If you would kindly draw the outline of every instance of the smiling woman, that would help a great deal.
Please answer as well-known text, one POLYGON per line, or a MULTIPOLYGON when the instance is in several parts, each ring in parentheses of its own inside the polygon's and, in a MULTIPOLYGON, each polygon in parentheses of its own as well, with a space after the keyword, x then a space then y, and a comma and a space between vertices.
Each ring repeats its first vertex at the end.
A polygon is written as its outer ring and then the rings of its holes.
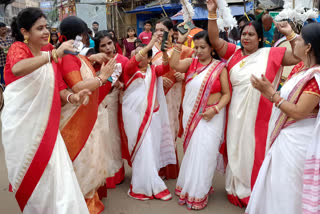
POLYGON ((85 90, 75 94, 68 92, 55 63, 65 50, 73 50, 71 42, 63 43, 58 49, 51 52, 40 52, 41 48, 48 44, 49 32, 46 27, 47 23, 45 16, 38 8, 28 8, 21 11, 11 24, 12 33, 16 40, 9 50, 6 63, 5 78, 7 85, 4 95, 5 106, 1 114, 2 128, 2 142, 4 147, 9 180, 22 213, 51 213, 74 213, 87 214, 88 210, 84 201, 63 140, 60 134, 59 125, 61 105, 60 98, 65 102, 80 104, 89 92, 85 90))

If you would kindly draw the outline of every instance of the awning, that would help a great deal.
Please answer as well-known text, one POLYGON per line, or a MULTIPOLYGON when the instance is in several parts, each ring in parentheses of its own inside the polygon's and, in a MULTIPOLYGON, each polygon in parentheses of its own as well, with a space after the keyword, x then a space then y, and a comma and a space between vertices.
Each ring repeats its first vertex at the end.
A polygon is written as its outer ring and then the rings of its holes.
MULTIPOLYGON (((192 19, 193 20, 207 20, 208 15, 208 11, 206 9, 199 7, 195 7, 194 10, 195 10, 195 14, 192 19)), ((243 5, 229 5, 230 10, 231 8, 231 13, 233 16, 237 16, 245 14, 244 13, 244 9, 243 5)), ((183 20, 183 17, 182 10, 178 12, 178 13, 171 17, 172 20, 181 21, 183 20)), ((248 12, 253 9, 253 3, 251 2, 247 2, 246 5, 246 11, 248 12)))
POLYGON ((162 8, 160 5, 149 7, 143 6, 139 6, 135 8, 136 9, 130 11, 126 11, 126 13, 131 13, 148 12, 160 12, 164 11, 162 9, 163 6, 163 9, 166 11, 179 10, 183 7, 179 4, 164 4, 163 3, 162 8))

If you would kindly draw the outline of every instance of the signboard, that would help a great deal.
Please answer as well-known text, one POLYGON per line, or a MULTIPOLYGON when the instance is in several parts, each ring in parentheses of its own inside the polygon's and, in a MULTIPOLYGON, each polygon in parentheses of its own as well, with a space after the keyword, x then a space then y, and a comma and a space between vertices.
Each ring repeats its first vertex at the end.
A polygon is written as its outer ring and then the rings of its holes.
POLYGON ((89 28, 91 28, 93 22, 95 21, 99 23, 99 30, 107 30, 107 23, 106 10, 106 6, 105 4, 101 5, 87 4, 79 3, 81 4, 76 4, 76 12, 78 17, 79 17, 86 22, 89 28))

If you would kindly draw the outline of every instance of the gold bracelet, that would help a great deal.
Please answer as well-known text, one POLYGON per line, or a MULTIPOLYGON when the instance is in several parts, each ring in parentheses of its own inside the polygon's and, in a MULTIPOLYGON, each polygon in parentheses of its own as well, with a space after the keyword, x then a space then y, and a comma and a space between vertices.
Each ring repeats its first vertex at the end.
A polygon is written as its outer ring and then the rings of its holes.
POLYGON ((54 61, 54 62, 58 63, 58 55, 56 49, 53 49, 51 53, 52 53, 52 58, 54 61))
POLYGON ((146 55, 146 54, 144 50, 146 49, 143 49, 139 51, 140 56, 144 58, 146 55))
POLYGON ((291 41, 295 39, 296 38, 296 34, 293 30, 292 33, 288 36, 286 36, 286 40, 289 41, 291 41))
POLYGON ((216 21, 217 17, 217 16, 216 12, 209 12, 208 15, 208 19, 210 20, 214 20, 215 19, 216 21))

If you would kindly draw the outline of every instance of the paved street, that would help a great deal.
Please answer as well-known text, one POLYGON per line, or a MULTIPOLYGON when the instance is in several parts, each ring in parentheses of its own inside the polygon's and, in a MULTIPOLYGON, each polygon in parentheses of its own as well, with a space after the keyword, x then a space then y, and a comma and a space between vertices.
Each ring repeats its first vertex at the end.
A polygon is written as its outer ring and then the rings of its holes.
MULTIPOLYGON (((157 200, 145 201, 139 201, 128 197, 127 192, 129 187, 131 174, 131 169, 126 166, 126 177, 124 182, 115 189, 108 190, 108 197, 102 201, 105 205, 105 210, 102 214, 142 214, 146 213, 159 214, 181 214, 191 212, 186 209, 186 206, 179 206, 175 195, 171 201, 165 202, 157 200)), ((244 210, 234 206, 228 202, 224 189, 224 176, 216 173, 213 183, 215 191, 209 198, 208 206, 203 210, 196 212, 200 214, 239 214, 244 213, 244 210)), ((0 204, 1 214, 16 214, 20 213, 18 206, 12 193, 8 192, 8 187, 7 172, 4 160, 4 154, 2 145, 1 143, 0 150, 0 204)), ((174 193, 174 191, 176 180, 170 180, 166 182, 171 193, 174 193)))

